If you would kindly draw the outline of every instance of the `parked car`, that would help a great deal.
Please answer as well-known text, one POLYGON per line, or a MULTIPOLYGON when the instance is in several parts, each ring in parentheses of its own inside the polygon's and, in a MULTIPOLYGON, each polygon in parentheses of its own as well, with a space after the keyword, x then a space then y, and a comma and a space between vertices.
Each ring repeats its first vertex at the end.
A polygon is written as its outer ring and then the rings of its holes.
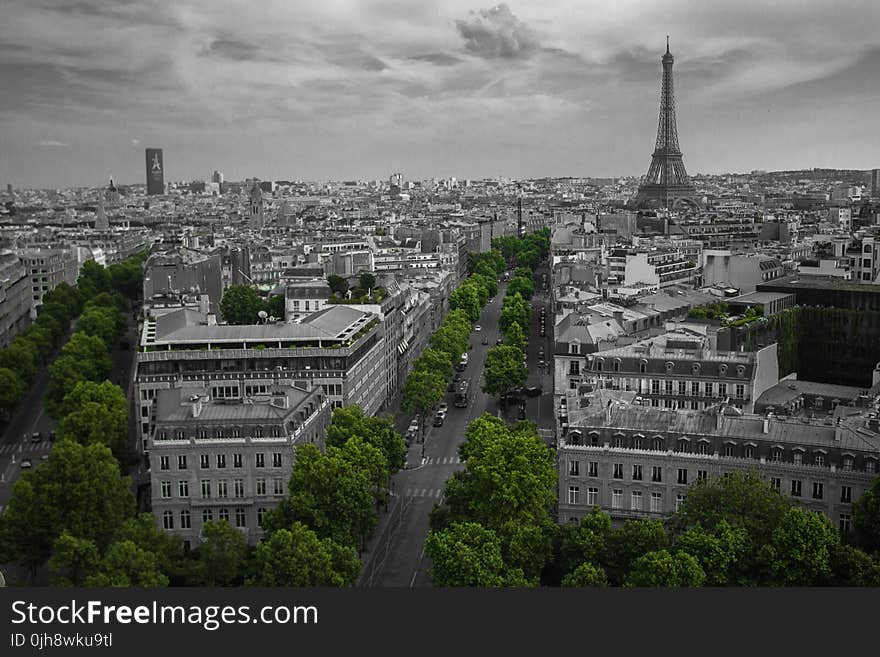
POLYGON ((488 337, 486 336, 484 336, 481 343, 483 344, 481 345, 488 345, 489 343, 488 337))
POLYGON ((438 427, 442 426, 445 419, 445 414, 438 413, 434 415, 433 424, 434 427, 438 427))
POLYGON ((42 437, 41 432, 33 432, 30 439, 32 443, 38 443, 42 441, 42 437))
POLYGON ((444 402, 441 402, 438 406, 437 408, 437 412, 440 412, 444 413, 448 412, 448 403, 444 402))
POLYGON ((45 453, 40 457, 41 461, 47 461, 49 458, 49 453, 45 453))
POLYGON ((499 337, 496 341, 496 346, 502 345, 503 344, 503 340, 500 338, 499 337))
POLYGON ((542 388, 538 386, 525 387, 524 391, 527 396, 532 397, 540 396, 542 393, 542 388))
POLYGON ((411 422, 408 429, 408 432, 415 433, 419 432, 419 422, 417 418, 414 418, 411 422))
POLYGON ((456 389, 456 382, 453 380, 452 382, 451 380, 447 387, 447 392, 454 392, 456 389))
POLYGON ((477 324, 478 325, 475 325, 474 329, 476 332, 480 332, 482 329, 481 325, 477 324))
POLYGON ((29 459, 23 459, 20 463, 20 468, 23 469, 31 469, 33 466, 32 461, 29 459))
POLYGON ((49 432, 49 436, 48 437, 51 442, 54 442, 56 439, 56 434, 55 430, 53 430, 49 432))

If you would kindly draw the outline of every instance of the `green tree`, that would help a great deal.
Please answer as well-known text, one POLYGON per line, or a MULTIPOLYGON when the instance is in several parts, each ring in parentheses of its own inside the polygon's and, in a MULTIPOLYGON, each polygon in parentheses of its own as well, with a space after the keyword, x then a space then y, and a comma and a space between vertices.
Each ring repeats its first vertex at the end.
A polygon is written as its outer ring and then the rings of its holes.
POLYGON ((348 281, 344 278, 334 274, 332 274, 326 278, 333 293, 340 297, 344 296, 348 290, 349 286, 348 281))
POLYGON ((204 522, 202 533, 202 540, 198 552, 197 577, 200 584, 206 586, 233 586, 242 580, 248 561, 248 546, 241 532, 233 527, 225 520, 204 522))
POLYGON ((876 555, 872 557, 856 547, 839 543, 830 547, 829 563, 832 573, 832 584, 836 586, 865 586, 876 587, 880 586, 880 558, 876 555))
POLYGON ((634 561, 630 572, 626 579, 625 586, 630 587, 699 587, 703 585, 706 576, 696 559, 692 555, 680 551, 673 554, 666 549, 646 553, 634 561))
POLYGON ((452 373, 453 367, 458 361, 460 353, 456 354, 452 354, 429 347, 423 351, 421 355, 413 362, 413 370, 423 370, 437 372, 442 374, 443 378, 448 380, 452 373))
POLYGON ((389 418, 367 417, 359 406, 353 405, 334 409, 332 422, 327 431, 326 444, 342 448, 351 438, 359 438, 380 450, 385 460, 387 474, 389 475, 399 470, 404 465, 406 456, 406 446, 403 438, 394 428, 393 423, 389 418))
POLYGON ((446 379, 441 372, 420 369, 411 371, 405 381, 402 392, 401 407, 406 413, 413 413, 418 415, 421 423, 422 437, 424 438, 425 429, 428 413, 445 397, 446 379))
POLYGON ((524 300, 530 300, 534 292, 534 284, 531 279, 519 276, 515 276, 510 282, 507 289, 506 295, 520 294, 524 300))
POLYGON ((109 292, 111 288, 110 276, 105 268, 93 260, 88 260, 83 263, 78 276, 76 286, 82 298, 87 299, 94 297, 103 292, 109 292))
POLYGON ((611 520, 609 515, 602 511, 597 505, 591 512, 577 523, 568 523, 561 527, 561 541, 560 550, 561 566, 564 573, 570 573, 581 564, 588 562, 592 564, 604 564, 607 560, 607 543, 611 530, 611 520))
POLYGON ((0 517, 0 541, 7 556, 32 571, 46 562, 50 556, 56 539, 66 531, 76 537, 94 541, 99 551, 107 548, 123 522, 134 514, 135 501, 130 489, 130 479, 121 477, 119 465, 109 449, 101 444, 84 446, 69 440, 60 440, 52 447, 50 459, 32 471, 25 472, 15 484, 6 510, 0 517))
POLYGON ((503 302, 501 314, 499 320, 499 326, 505 333, 513 322, 517 323, 522 327, 530 325, 531 313, 531 308, 528 303, 524 300, 521 294, 517 292, 511 295, 508 290, 503 302))
POLYGON ((514 320, 508 327, 505 333, 504 343, 510 346, 518 349, 521 353, 525 353, 526 347, 526 340, 522 329, 518 323, 514 320))
POLYGON ((111 288, 123 296, 131 302, 136 302, 141 299, 143 292, 143 266, 142 261, 138 258, 130 259, 110 265, 107 269, 109 275, 111 288))
POLYGON ((585 561, 562 579, 562 587, 571 587, 588 588, 605 587, 609 584, 607 578, 603 569, 585 561))
POLYGON ((224 291, 220 306, 221 315, 228 324, 237 325, 250 325, 257 324, 259 320, 258 315, 263 308, 263 302, 254 288, 244 285, 234 285, 229 287, 224 291))
POLYGON ((0 421, 6 422, 11 416, 26 392, 26 388, 24 383, 15 371, 5 367, 0 367, 0 421))
POLYGON ((76 332, 62 349, 58 357, 49 367, 50 378, 45 401, 46 410, 53 417, 58 417, 64 397, 81 381, 102 381, 109 375, 112 365, 106 344, 98 337, 76 332))
POLYGON ((48 563, 50 569, 55 573, 52 581, 54 586, 83 586, 88 578, 97 572, 100 561, 100 556, 94 541, 77 537, 65 531, 55 540, 53 554, 48 563))
POLYGON ((608 557, 606 569, 610 580, 616 584, 622 583, 633 564, 637 559, 650 552, 665 550, 669 544, 669 538, 660 520, 639 519, 641 520, 628 520, 619 528, 611 532, 607 539, 607 551, 608 557))
POLYGON ((471 322, 475 322, 479 319, 481 310, 481 305, 478 291, 472 286, 461 285, 450 294, 449 301, 449 305, 450 309, 455 310, 459 309, 464 310, 471 322))
POLYGON ((283 295, 271 295, 267 301, 264 309, 270 317, 274 317, 277 319, 284 319, 285 315, 285 299, 283 295))
POLYGON ((376 277, 372 273, 364 271, 359 276, 359 285, 366 293, 376 287, 376 277))
MULTIPOLYGON (((478 272, 471 275, 470 280, 481 287, 486 292, 486 300, 489 297, 494 297, 498 291, 498 285, 496 277, 493 273, 478 272)), ((483 298, 481 294, 481 299, 483 298)))
POLYGON ((164 587, 168 585, 168 578, 160 569, 157 557, 154 553, 142 548, 130 540, 123 540, 112 544, 98 565, 97 572, 86 579, 86 586, 95 587, 141 587, 145 588, 164 587))
POLYGON ((440 587, 503 587, 505 565, 502 558, 500 541, 495 533, 474 522, 451 523, 443 530, 429 532, 426 540, 425 553, 431 560, 432 585, 440 587))
POLYGON ((183 542, 181 538, 158 528, 155 519, 151 513, 140 513, 124 521, 114 536, 114 543, 125 541, 130 541, 142 549, 153 554, 158 570, 169 578, 176 577, 181 578, 191 563, 189 557, 185 552, 183 542))
POLYGON ((853 514, 853 526, 858 544, 867 552, 871 553, 880 552, 880 478, 875 478, 872 484, 852 506, 853 514))
POLYGON ((0 367, 12 370, 17 373, 22 380, 28 382, 33 380, 38 367, 42 360, 42 356, 31 342, 23 340, 15 340, 6 347, 0 350, 0 367))
POLYGON ((351 585, 357 577, 360 566, 355 550, 350 547, 337 545, 330 539, 320 539, 310 528, 299 522, 293 522, 290 527, 275 530, 269 538, 257 546, 255 557, 256 576, 251 583, 262 586, 304 587, 311 586, 325 586, 342 587, 351 585))
POLYGON ((122 412, 95 402, 84 402, 76 411, 62 417, 58 426, 58 437, 70 439, 83 445, 98 443, 104 444, 112 450, 116 458, 123 462, 127 461, 127 409, 123 407, 122 412))
POLYGON ((798 507, 791 507, 784 514, 777 525, 772 528, 771 542, 761 547, 757 558, 765 565, 771 583, 786 586, 815 586, 827 584, 831 577, 830 557, 831 551, 839 542, 839 535, 828 519, 824 514, 805 510, 798 507))
POLYGON ((521 350, 515 347, 507 345, 499 345, 489 350, 485 362, 483 391, 489 394, 502 396, 524 385, 528 376, 528 371, 523 364, 523 354, 521 350))
POLYGON ((720 520, 711 532, 698 525, 693 526, 676 538, 676 548, 695 557, 706 575, 706 586, 723 586, 736 583, 735 566, 743 556, 749 544, 748 535, 744 529, 732 527, 726 520, 720 520))

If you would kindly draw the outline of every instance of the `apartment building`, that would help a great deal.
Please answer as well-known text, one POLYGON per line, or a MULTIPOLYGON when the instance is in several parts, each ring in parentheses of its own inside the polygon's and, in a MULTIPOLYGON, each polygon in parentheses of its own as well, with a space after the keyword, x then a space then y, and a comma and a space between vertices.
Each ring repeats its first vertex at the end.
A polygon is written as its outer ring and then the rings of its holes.
POLYGON ((331 423, 331 405, 323 390, 307 381, 303 388, 297 384, 262 386, 259 393, 244 397, 225 396, 233 387, 214 382, 209 386, 185 386, 158 390, 156 394, 156 423, 145 448, 149 457, 152 512, 159 527, 180 537, 190 545, 198 545, 204 522, 224 519, 244 533, 249 544, 256 544, 263 535, 262 524, 266 513, 277 506, 286 494, 297 444, 316 443, 322 447, 327 426, 331 423))
POLYGON ((610 514, 615 522, 639 518, 661 518, 675 512, 686 498, 688 487, 697 480, 739 471, 755 471, 766 477, 773 488, 806 508, 823 512, 845 532, 852 528, 852 503, 858 500, 876 476, 880 454, 880 427, 875 412, 813 421, 807 418, 780 419, 744 414, 721 403, 700 411, 679 411, 618 403, 599 394, 589 398, 589 406, 574 391, 568 398, 570 424, 558 442, 559 488, 559 521, 564 522, 583 517, 596 505, 610 514))
POLYGON ((7 346, 14 338, 18 334, 30 324, 33 311, 32 279, 24 263, 12 252, 5 251, 0 253, 0 347, 7 346))
POLYGON ((385 401, 385 388, 374 383, 386 379, 385 328, 376 314, 337 304, 298 322, 238 326, 209 324, 205 314, 186 309, 175 311, 145 322, 136 364, 135 389, 138 407, 138 435, 143 444, 150 438, 158 420, 156 399, 160 390, 185 386, 202 386, 209 390, 211 399, 238 400, 264 394, 272 387, 298 382, 301 387, 310 384, 322 390, 332 407, 358 404, 368 416, 374 414, 385 401))
POLYGON ((75 284, 79 271, 79 266, 76 249, 37 248, 23 250, 18 253, 19 258, 24 264, 29 274, 31 282, 31 291, 33 303, 32 318, 36 319, 36 308, 42 304, 43 295, 63 282, 71 286, 75 284))
POLYGON ((693 284, 699 280, 699 259, 689 259, 681 249, 653 248, 649 250, 617 247, 611 250, 607 257, 609 282, 627 286, 643 283, 657 285, 661 288, 677 284, 693 284))

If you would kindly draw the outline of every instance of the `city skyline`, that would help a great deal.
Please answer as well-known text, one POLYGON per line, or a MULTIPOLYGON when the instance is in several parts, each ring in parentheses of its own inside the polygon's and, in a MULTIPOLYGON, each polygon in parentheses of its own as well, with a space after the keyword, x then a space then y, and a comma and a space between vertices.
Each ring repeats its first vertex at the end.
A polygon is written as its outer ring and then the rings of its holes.
POLYGON ((695 7, 679 1, 656 6, 642 2, 533 4, 454 1, 442 4, 406 2, 325 2, 319 7, 294 7, 282 2, 263 2, 258 7, 232 2, 219 9, 208 3, 110 2, 87 0, 73 4, 10 2, 0 23, 0 80, 5 91, 0 102, 0 182, 18 187, 67 187, 101 185, 111 174, 118 183, 143 183, 143 149, 161 147, 167 154, 166 180, 206 179, 218 168, 230 179, 381 179, 398 170, 408 179, 567 176, 642 176, 649 160, 656 129, 662 55, 668 33, 675 58, 679 136, 692 173, 821 168, 876 168, 878 137, 870 122, 880 99, 880 42, 872 31, 880 12, 871 2, 852 2, 843 10, 818 3, 707 2, 695 7))

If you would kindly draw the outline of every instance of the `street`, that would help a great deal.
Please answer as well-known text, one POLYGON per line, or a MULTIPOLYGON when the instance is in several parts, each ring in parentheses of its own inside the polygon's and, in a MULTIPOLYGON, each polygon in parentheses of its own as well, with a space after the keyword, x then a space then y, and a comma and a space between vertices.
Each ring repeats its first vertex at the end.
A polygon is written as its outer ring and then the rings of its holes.
MULTIPOLYGON (((482 392, 482 373, 487 353, 501 336, 498 324, 506 283, 501 283, 493 302, 484 307, 479 321, 482 331, 472 333, 470 358, 462 377, 471 380, 471 400, 466 408, 456 408, 452 403, 453 393, 447 393, 446 399, 450 407, 442 427, 429 427, 425 445, 425 459, 421 458, 421 444, 414 441, 409 450, 408 467, 392 477, 392 499, 362 557, 364 564, 360 581, 361 586, 418 587, 431 586, 429 563, 424 554, 424 542, 430 526, 430 514, 435 504, 441 503, 446 480, 456 471, 464 468, 457 451, 469 422, 487 412, 502 416, 510 423, 516 422, 517 406, 509 405, 502 411, 498 399, 482 392), (484 336, 488 338, 488 346, 481 343, 484 336)), ((548 302, 536 295, 528 351, 529 377, 526 385, 542 387, 542 395, 527 400, 526 417, 545 429, 553 428, 552 377, 552 368, 538 369, 538 354, 543 344, 545 361, 552 351, 549 347, 550 337, 541 338, 539 332, 539 306, 548 302)), ((395 422, 396 427, 405 430, 409 417, 398 417, 395 422)))

